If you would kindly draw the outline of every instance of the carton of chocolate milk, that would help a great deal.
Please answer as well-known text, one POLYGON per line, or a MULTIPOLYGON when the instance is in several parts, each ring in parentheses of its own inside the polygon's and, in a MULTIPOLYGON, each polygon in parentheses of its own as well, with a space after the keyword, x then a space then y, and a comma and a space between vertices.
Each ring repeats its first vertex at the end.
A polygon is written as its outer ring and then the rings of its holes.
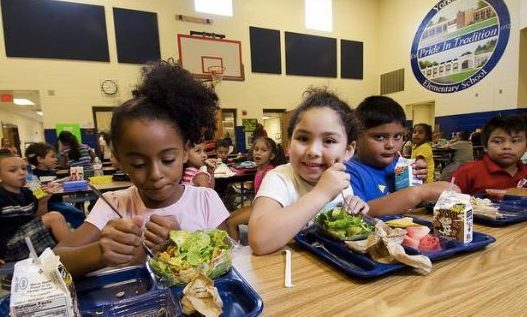
POLYGON ((470 200, 470 195, 458 193, 453 191, 444 191, 440 196, 433 210, 433 221, 434 233, 447 238, 452 238, 463 243, 470 243, 473 238, 473 212, 470 200))

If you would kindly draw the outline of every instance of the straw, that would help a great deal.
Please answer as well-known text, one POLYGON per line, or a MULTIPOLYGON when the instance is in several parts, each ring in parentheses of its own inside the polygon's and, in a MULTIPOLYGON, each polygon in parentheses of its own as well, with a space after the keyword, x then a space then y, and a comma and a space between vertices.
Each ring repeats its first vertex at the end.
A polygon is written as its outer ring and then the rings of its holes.
POLYGON ((450 184, 450 189, 448 190, 453 191, 453 188, 455 184, 455 177, 452 177, 450 184))
POLYGON ((29 249, 31 258, 33 258, 33 262, 37 264, 40 264, 40 260, 37 254, 31 241, 30 237, 25 237, 25 241, 29 249))
POLYGON ((284 287, 288 288, 292 288, 294 285, 292 284, 291 267, 291 261, 292 263, 291 256, 291 251, 288 249, 283 250, 283 252, 284 254, 285 252, 285 259, 286 263, 285 268, 284 287))

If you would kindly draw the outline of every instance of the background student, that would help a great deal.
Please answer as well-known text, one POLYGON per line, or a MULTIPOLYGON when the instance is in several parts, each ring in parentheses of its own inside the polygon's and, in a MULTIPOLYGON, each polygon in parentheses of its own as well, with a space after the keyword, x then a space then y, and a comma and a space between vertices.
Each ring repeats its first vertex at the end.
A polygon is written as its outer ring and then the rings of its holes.
POLYGON ((63 130, 59 134, 58 139, 60 142, 59 147, 61 156, 60 165, 62 167, 67 168, 75 166, 82 166, 84 170, 85 177, 93 176, 93 171, 92 162, 96 155, 92 148, 85 144, 80 144, 75 135, 68 131, 63 130))
MULTIPOLYGON (((46 143, 33 143, 25 150, 25 156, 28 162, 35 167, 32 170, 33 175, 39 178, 43 182, 48 177, 56 177, 55 166, 56 168, 57 160, 55 149, 50 145, 46 143)), ((62 197, 52 195, 47 202, 47 206, 48 210, 53 210, 61 213, 69 224, 74 228, 78 227, 85 221, 85 216, 83 212, 71 205, 64 202, 63 201, 62 197)), ((43 185, 44 187, 55 186, 55 184, 49 182, 43 185)), ((57 183, 56 185, 60 187, 57 183)))
MULTIPOLYGON (((266 137, 259 137, 254 143, 251 149, 251 155, 256 165, 257 169, 254 180, 254 193, 257 194, 261 184, 266 174, 277 166, 288 163, 281 145, 276 144, 273 139, 266 137)), ((239 225, 248 223, 252 209, 252 206, 251 206, 238 209, 232 212, 227 220, 227 226, 229 235, 235 240, 240 240, 239 229, 239 225)))
POLYGON ((474 161, 474 152, 472 143, 469 141, 470 133, 467 131, 457 131, 457 137, 458 141, 445 145, 444 148, 449 148, 455 150, 453 157, 453 161, 443 168, 441 172, 440 180, 449 181, 451 180, 452 174, 455 170, 463 164, 474 161))
POLYGON ((190 149, 187 163, 185 163, 184 172, 182 179, 182 184, 204 187, 213 188, 215 184, 214 177, 214 173, 216 166, 216 161, 212 159, 209 159, 205 150, 205 143, 202 142, 195 145, 190 149), (206 166, 206 171, 202 170, 202 166, 206 166))
POLYGON ((217 108, 217 95, 205 87, 179 65, 167 62, 159 62, 143 68, 143 80, 134 93, 134 97, 120 106, 114 111, 111 123, 112 141, 115 156, 123 170, 128 173, 134 186, 124 190, 105 193, 105 197, 120 211, 124 219, 120 218, 103 200, 99 199, 83 224, 55 249, 70 272, 77 275, 85 273, 107 266, 125 266, 144 262, 143 242, 155 251, 168 237, 169 230, 178 229, 193 231, 200 229, 224 228, 228 213, 215 191, 208 188, 183 185, 181 181, 184 163, 188 160, 189 145, 200 141, 202 128, 214 129, 215 123, 214 113, 217 108))
POLYGON ((29 256, 29 250, 26 245, 25 236, 30 238, 38 255, 48 247, 54 247, 56 243, 66 238, 69 234, 69 227, 60 213, 47 210, 47 201, 49 195, 39 200, 35 197, 30 189, 25 187, 27 174, 25 161, 21 158, 8 151, 0 150, 0 259, 9 262, 22 260, 29 256))
POLYGON ((352 208, 349 212, 368 212, 368 206, 359 198, 354 195, 349 183, 349 175, 345 173, 345 167, 341 162, 348 160, 354 153, 357 127, 353 119, 353 112, 349 106, 332 93, 322 89, 312 89, 292 114, 287 133, 291 136, 289 148, 289 164, 279 166, 267 173, 256 196, 252 213, 249 222, 249 242, 254 254, 265 254, 273 252, 284 246, 326 206, 334 206, 342 201, 344 195, 352 208))
POLYGON ((486 189, 505 189, 521 185, 527 177, 527 165, 523 164, 521 158, 527 148, 527 126, 523 118, 517 115, 496 117, 487 122, 482 131, 482 142, 484 147, 485 153, 482 160, 472 162, 465 164, 459 168, 453 173, 452 177, 455 177, 455 184, 458 185, 462 192, 469 194, 484 193, 486 189))
MULTIPOLYGON (((394 170, 403 141, 404 127, 406 120, 404 111, 398 103, 389 97, 381 96, 369 96, 357 108, 355 113, 363 128, 358 138, 357 145, 357 153, 350 161, 346 162, 346 172, 350 174, 352 187, 356 195, 367 201, 370 208, 370 214, 377 216, 402 213, 424 201, 435 201, 443 191, 452 188, 459 191, 458 187, 446 182, 438 182, 409 187, 395 192, 395 183, 394 170)), ((425 161, 419 160, 413 164, 415 176, 423 180, 429 177, 425 161)))
POLYGON ((430 183, 434 181, 434 176, 435 166, 434 162, 432 149, 431 145, 432 133, 432 129, 430 125, 423 123, 419 123, 414 126, 412 134, 412 140, 413 146, 411 156, 412 159, 420 159, 425 161, 427 166, 427 176, 424 182, 430 183))

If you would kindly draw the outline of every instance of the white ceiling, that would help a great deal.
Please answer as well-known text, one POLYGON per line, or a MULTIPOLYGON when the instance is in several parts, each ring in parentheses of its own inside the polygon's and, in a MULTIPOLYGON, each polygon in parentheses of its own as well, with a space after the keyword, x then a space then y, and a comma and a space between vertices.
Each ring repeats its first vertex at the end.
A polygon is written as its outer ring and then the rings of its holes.
POLYGON ((29 106, 20 106, 15 104, 11 102, 2 102, 0 99, 0 110, 6 111, 12 113, 41 122, 43 121, 43 117, 37 114, 36 112, 41 110, 41 106, 40 95, 38 90, 0 90, 0 94, 12 94, 14 98, 18 98, 31 100, 35 105, 29 106))

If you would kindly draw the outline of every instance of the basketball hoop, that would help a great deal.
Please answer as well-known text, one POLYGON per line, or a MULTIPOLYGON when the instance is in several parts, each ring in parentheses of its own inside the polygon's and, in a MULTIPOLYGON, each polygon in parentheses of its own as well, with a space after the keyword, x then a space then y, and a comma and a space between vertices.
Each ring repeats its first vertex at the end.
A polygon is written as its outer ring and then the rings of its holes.
POLYGON ((210 83, 212 90, 216 86, 222 81, 225 69, 225 67, 216 65, 214 66, 210 66, 207 68, 207 72, 209 75, 211 79, 210 78, 210 83))

